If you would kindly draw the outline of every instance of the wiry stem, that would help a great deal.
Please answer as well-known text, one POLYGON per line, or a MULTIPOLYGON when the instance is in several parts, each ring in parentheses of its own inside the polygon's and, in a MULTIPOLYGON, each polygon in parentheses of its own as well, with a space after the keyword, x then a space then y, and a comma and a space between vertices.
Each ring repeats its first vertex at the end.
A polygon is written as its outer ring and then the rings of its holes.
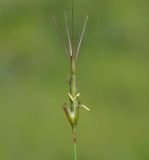
POLYGON ((76 143, 72 144, 74 145, 74 160, 77 160, 77 144, 76 143))
POLYGON ((76 126, 72 129, 73 135, 73 145, 74 151, 73 149, 74 153, 74 155, 73 153, 74 157, 74 160, 77 160, 77 144, 76 133, 77 127, 76 126))

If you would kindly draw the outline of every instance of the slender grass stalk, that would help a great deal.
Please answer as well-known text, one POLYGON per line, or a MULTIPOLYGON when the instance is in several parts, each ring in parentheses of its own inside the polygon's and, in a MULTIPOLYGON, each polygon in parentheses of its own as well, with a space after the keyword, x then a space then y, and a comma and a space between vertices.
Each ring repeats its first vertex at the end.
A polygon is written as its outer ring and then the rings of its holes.
POLYGON ((72 130, 73 136, 73 152, 74 160, 77 160, 77 147, 76 134, 77 127, 76 127, 72 130))
POLYGON ((77 147, 76 143, 73 144, 74 150, 74 160, 77 160, 77 147))
POLYGON ((74 160, 77 160, 77 131, 78 123, 80 108, 83 108, 89 111, 89 108, 82 104, 80 100, 80 93, 78 92, 77 85, 77 80, 76 73, 77 75, 76 68, 76 63, 78 56, 81 44, 86 26, 88 18, 88 16, 86 16, 84 23, 81 30, 81 34, 78 38, 78 44, 74 42, 74 15, 73 10, 74 12, 73 6, 73 2, 72 5, 72 11, 71 32, 68 30, 70 29, 68 25, 67 15, 65 11, 64 16, 66 28, 66 31, 68 42, 69 43, 65 44, 66 50, 68 51, 69 57, 70 76, 68 81, 69 87, 69 91, 68 96, 69 102, 67 103, 65 102, 63 107, 68 120, 71 126, 72 130, 73 148, 74 156, 74 160))

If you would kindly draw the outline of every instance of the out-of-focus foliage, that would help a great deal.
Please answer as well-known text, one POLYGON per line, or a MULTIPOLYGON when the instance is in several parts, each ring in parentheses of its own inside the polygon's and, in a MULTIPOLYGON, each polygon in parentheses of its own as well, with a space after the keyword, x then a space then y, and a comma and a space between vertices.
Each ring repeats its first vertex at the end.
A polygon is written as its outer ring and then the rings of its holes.
MULTIPOLYGON (((80 160, 145 160, 149 159, 149 97, 149 17, 149 2, 146 0, 120 0, 77 0, 75 6, 75 11, 78 14, 82 12, 88 13, 89 19, 79 57, 77 66, 78 70, 78 82, 81 98, 87 106, 91 108, 91 112, 81 111, 78 141, 78 155, 80 160)), ((24 0, 20 1, 16 0, 1 0, 0 3, 0 127, 0 160, 45 160, 72 159, 71 129, 61 107, 67 92, 67 76, 68 64, 63 44, 59 40, 59 34, 56 30, 51 15, 55 13, 61 33, 64 33, 64 21, 63 12, 65 9, 69 15, 71 8, 71 1, 46 0, 34 1, 24 0)))

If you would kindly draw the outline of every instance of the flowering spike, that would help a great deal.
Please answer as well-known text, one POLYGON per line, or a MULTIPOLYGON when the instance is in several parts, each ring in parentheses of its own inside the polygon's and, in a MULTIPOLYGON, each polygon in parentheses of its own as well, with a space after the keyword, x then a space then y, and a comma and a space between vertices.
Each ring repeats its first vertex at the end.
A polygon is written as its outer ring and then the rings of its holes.
POLYGON ((66 30, 68 42, 68 44, 66 47, 69 53, 70 63, 70 77, 68 81, 69 87, 69 94, 68 92, 69 103, 64 103, 64 104, 63 108, 67 118, 72 128, 73 141, 74 147, 74 160, 76 160, 76 144, 77 140, 76 138, 78 122, 79 117, 80 107, 82 107, 88 111, 90 110, 89 108, 82 104, 81 105, 80 97, 80 93, 78 93, 77 89, 76 70, 76 62, 79 52, 83 37, 86 26, 88 20, 88 16, 86 16, 84 24, 83 24, 80 37, 78 39, 78 44, 76 43, 74 43, 74 24, 73 26, 74 21, 73 6, 73 2, 72 5, 72 17, 71 32, 69 32, 69 29, 67 17, 66 13, 64 11, 64 15, 66 30))

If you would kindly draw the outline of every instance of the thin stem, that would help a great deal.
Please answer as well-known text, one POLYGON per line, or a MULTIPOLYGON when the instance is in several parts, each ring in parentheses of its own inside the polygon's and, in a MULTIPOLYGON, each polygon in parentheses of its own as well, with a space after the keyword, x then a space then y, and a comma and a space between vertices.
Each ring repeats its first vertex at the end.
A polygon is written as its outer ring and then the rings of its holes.
POLYGON ((72 129, 73 135, 73 146, 74 156, 74 160, 77 160, 77 142, 76 144, 77 140, 76 135, 77 130, 77 126, 74 126, 73 131, 72 129))
POLYGON ((75 143, 73 143, 74 151, 74 160, 77 160, 77 144, 75 143))

